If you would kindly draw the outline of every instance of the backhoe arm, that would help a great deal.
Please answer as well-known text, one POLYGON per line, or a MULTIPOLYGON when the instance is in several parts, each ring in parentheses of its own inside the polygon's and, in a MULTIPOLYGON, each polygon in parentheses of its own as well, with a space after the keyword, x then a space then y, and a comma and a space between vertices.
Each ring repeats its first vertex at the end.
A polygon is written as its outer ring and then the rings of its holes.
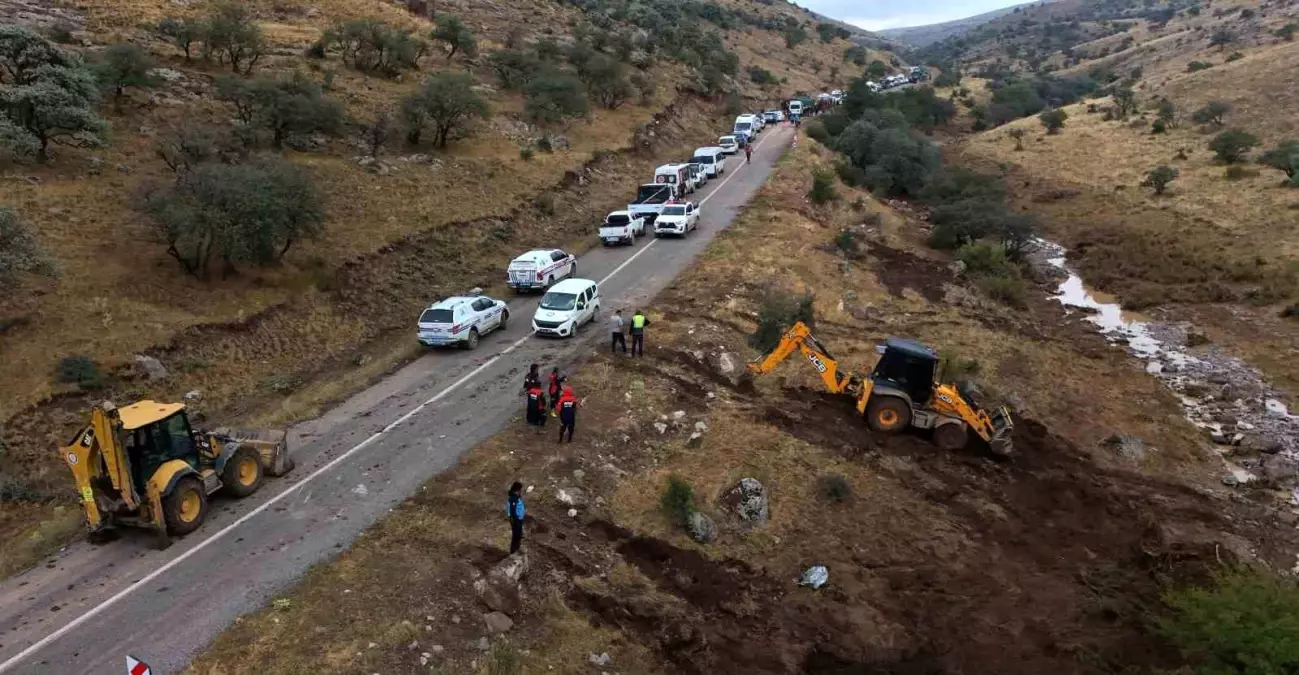
POLYGON ((837 361, 811 334, 809 328, 800 320, 785 332, 777 346, 770 352, 760 359, 756 360, 748 365, 749 370, 756 375, 765 375, 786 359, 797 349, 818 372, 827 388, 831 393, 842 393, 846 387, 848 379, 840 377, 837 361))
POLYGON ((949 384, 942 384, 936 387, 933 406, 937 411, 960 418, 999 454, 1010 454, 1010 434, 1013 428, 1013 423, 1008 412, 1004 407, 993 411, 991 414, 984 410, 975 408, 961 395, 956 386, 949 384))

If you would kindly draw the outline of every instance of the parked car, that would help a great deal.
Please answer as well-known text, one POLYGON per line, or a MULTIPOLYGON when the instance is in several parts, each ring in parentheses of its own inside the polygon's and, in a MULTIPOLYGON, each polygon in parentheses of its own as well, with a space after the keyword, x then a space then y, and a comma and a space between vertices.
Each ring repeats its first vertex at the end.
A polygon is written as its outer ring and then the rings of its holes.
POLYGON ((507 268, 507 285, 516 291, 537 290, 548 288, 559 280, 574 276, 576 272, 576 257, 559 249, 535 249, 524 253, 514 259, 507 268))
POLYGON ((661 165, 655 169, 654 182, 660 184, 664 183, 676 185, 680 193, 685 194, 693 193, 697 189, 698 183, 692 176, 688 166, 683 163, 661 165))
POLYGON ((430 347, 458 345, 468 349, 474 349, 482 336, 507 325, 509 313, 506 303, 480 294, 481 289, 474 289, 470 295, 449 297, 431 304, 421 312, 418 322, 417 338, 421 344, 430 347))
POLYGON ((755 135, 758 131, 758 123, 753 115, 745 114, 737 117, 734 122, 732 132, 737 135, 744 133, 755 135))
POLYGON ((532 328, 535 334, 560 337, 574 336, 581 325, 595 321, 598 315, 601 300, 596 282, 585 279, 566 279, 550 289, 542 298, 532 320, 532 328))
POLYGON ((599 236, 603 244, 607 246, 620 243, 634 245, 635 237, 645 235, 645 223, 642 217, 633 217, 630 212, 623 210, 608 213, 599 231, 599 236))
POLYGON ((734 135, 727 135, 719 138, 718 145, 726 155, 735 154, 740 150, 739 138, 734 135))
POLYGON ((706 184, 708 180, 708 175, 704 166, 700 163, 691 161, 685 163, 691 173, 692 178, 693 178, 698 186, 702 186, 706 184))
POLYGON ((707 146, 696 149, 692 158, 692 162, 700 164, 703 167, 709 178, 715 178, 720 176, 724 173, 725 167, 725 154, 722 148, 714 146, 707 146))
POLYGON ((661 237, 668 234, 682 236, 697 228, 701 209, 691 202, 668 203, 654 224, 654 231, 655 237, 661 237))
POLYGON ((775 110, 770 110, 763 113, 763 118, 766 124, 772 124, 778 123, 784 120, 784 115, 783 111, 775 110))
POLYGON ((666 183, 652 183, 641 185, 635 198, 628 206, 627 211, 634 217, 644 218, 647 224, 652 223, 662 209, 664 204, 679 199, 682 195, 682 186, 666 183))

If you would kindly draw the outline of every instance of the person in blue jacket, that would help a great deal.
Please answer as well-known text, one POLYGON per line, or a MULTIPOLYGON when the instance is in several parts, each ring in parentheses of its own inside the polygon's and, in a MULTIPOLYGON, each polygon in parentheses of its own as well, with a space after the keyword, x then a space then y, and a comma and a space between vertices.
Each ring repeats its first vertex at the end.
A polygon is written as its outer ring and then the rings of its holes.
POLYGON ((507 513, 511 526, 511 540, 510 551, 511 555, 518 552, 523 538, 523 524, 525 516, 525 506, 521 495, 524 485, 516 481, 511 486, 507 495, 507 513))

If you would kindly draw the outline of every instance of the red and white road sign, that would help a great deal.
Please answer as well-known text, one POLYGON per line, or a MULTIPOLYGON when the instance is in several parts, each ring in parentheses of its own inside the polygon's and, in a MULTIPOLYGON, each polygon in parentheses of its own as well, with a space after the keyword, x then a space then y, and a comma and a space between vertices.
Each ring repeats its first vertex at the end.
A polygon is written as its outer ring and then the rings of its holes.
POLYGON ((146 664, 127 654, 126 659, 126 665, 127 675, 152 675, 150 667, 146 664))

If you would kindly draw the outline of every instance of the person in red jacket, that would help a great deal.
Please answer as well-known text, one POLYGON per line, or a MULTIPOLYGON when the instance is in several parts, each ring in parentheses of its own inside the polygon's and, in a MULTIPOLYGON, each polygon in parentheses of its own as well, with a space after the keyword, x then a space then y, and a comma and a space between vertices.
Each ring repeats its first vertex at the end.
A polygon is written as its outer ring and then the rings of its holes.
POLYGON ((557 411, 558 399, 561 393, 563 378, 559 372, 558 367, 553 367, 549 376, 548 389, 547 391, 552 408, 551 413, 552 417, 557 416, 557 411))
POLYGON ((576 410, 579 406, 579 402, 575 395, 571 386, 564 386, 556 406, 558 410, 561 423, 558 442, 563 443, 565 432, 567 432, 567 440, 571 443, 575 425, 576 410))
POLYGON ((540 386, 539 382, 530 383, 530 387, 526 392, 526 419, 528 424, 537 428, 539 434, 546 423, 546 398, 540 386))

